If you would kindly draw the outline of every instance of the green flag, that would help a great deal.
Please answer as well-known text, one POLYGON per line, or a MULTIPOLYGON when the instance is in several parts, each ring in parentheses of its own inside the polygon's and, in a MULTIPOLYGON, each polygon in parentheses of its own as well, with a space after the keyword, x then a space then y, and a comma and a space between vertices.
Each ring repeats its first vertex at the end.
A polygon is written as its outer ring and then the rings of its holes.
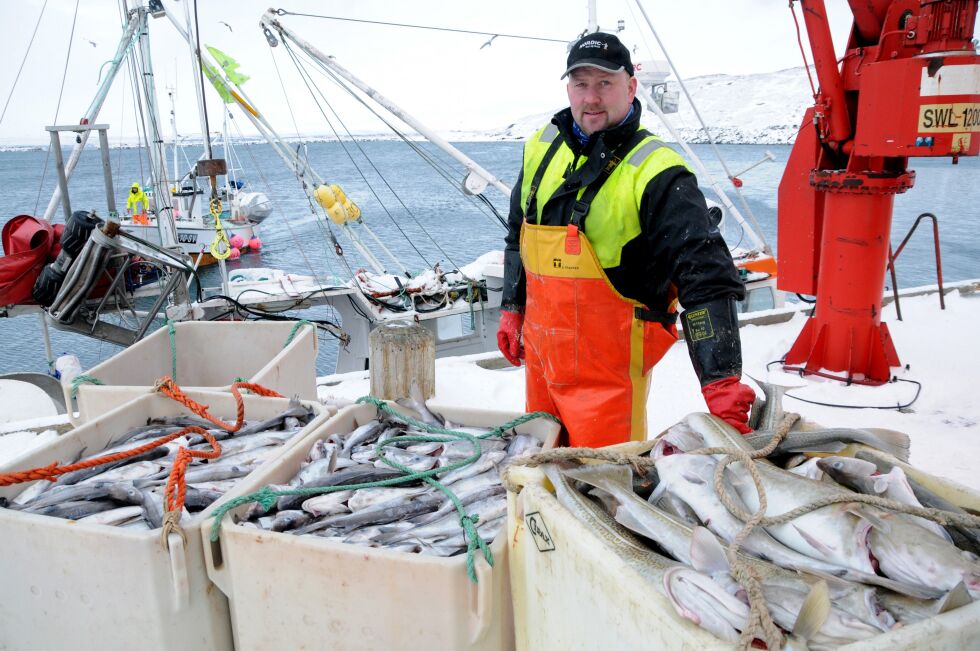
POLYGON ((222 69, 229 80, 236 85, 240 86, 246 82, 250 77, 237 71, 239 64, 229 56, 216 48, 210 46, 206 46, 208 50, 222 69))
POLYGON ((215 68, 206 62, 202 61, 205 75, 212 84, 225 103, 232 103, 236 101, 232 96, 229 88, 224 80, 219 74, 215 68))

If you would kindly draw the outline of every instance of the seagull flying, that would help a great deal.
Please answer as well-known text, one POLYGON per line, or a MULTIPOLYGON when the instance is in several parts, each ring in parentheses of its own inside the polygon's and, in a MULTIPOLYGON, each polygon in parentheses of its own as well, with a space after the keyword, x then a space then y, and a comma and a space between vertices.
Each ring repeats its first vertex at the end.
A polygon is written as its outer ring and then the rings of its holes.
POLYGON ((229 30, 233 32, 233 30, 231 26, 227 23, 223 21, 217 21, 220 23, 226 26, 229 30))
POLYGON ((489 40, 482 45, 480 49, 482 49, 487 47, 491 45, 493 41, 499 35, 493 35, 489 40))

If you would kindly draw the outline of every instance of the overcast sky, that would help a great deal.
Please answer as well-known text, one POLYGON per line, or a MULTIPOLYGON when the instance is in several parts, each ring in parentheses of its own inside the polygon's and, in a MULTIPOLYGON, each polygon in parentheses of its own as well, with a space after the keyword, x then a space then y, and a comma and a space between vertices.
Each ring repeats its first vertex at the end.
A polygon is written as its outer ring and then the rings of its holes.
MULTIPOLYGON (((566 103, 564 84, 560 79, 566 54, 565 43, 498 38, 485 48, 488 36, 430 31, 289 15, 280 21, 425 123, 439 130, 498 128, 529 115, 556 110, 566 103)), ((102 64, 111 58, 122 32, 118 0, 81 0, 71 39, 75 0, 47 0, 40 26, 0 128, 0 144, 47 142, 44 126, 53 123, 77 123, 94 97, 102 64), (69 46, 67 76, 61 92, 69 46)), ((681 76, 688 77, 717 73, 744 74, 777 70, 802 65, 793 22, 785 0, 642 0, 681 76)), ((585 0, 498 0, 480 3, 457 0, 358 0, 282 0, 284 9, 293 12, 570 40, 586 29, 587 13, 585 0)), ((252 78, 243 88, 283 136, 296 134, 290 107, 302 134, 327 134, 331 130, 282 46, 270 50, 257 23, 270 0, 198 0, 201 42, 221 49, 241 63, 240 70, 252 78), (285 95, 273 59, 282 75, 285 95)), ((165 139, 170 139, 168 87, 176 88, 178 132, 182 135, 201 132, 187 48, 167 18, 151 19, 150 36, 165 139)), ((1 3, 0 40, 4 45, 4 65, 0 67, 0 102, 6 103, 45 0, 23 0, 1 3)), ((635 50, 634 61, 663 57, 632 0, 599 1, 599 28, 614 32, 619 19, 626 23, 621 38, 635 50)), ((132 140, 136 123, 128 72, 119 75, 98 119, 111 125, 110 141, 132 140)), ((348 128, 358 131, 382 131, 381 123, 353 107, 325 78, 313 76, 348 128)), ((845 0, 826 0, 839 53, 851 24, 845 0)), ((221 110, 215 93, 207 88, 211 131, 220 130, 221 110)), ((164 0, 165 6, 183 22, 186 0, 164 0)), ((243 133, 253 133, 246 120, 236 113, 235 122, 243 133)))

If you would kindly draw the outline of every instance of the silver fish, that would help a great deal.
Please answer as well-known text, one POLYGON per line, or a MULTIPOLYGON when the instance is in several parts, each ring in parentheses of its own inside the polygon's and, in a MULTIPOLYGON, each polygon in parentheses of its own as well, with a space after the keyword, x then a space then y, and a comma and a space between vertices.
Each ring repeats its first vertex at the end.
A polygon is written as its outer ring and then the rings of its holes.
POLYGON ((85 501, 101 499, 109 495, 112 484, 107 482, 99 483, 86 483, 64 486, 57 486, 43 493, 36 499, 21 505, 12 505, 12 508, 18 508, 28 511, 35 511, 61 502, 72 501, 85 501))
POLYGON ((479 459, 472 463, 452 471, 439 475, 439 481, 445 485, 449 485, 460 480, 475 476, 494 468, 508 455, 503 451, 492 451, 490 452, 485 452, 479 459))
POLYGON ((161 471, 165 467, 161 464, 153 461, 141 461, 120 466, 81 481, 80 483, 111 482, 120 481, 131 481, 147 477, 155 474, 161 471))
MULTIPOLYGON (((802 553, 859 571, 868 576, 861 581, 870 582, 876 571, 870 560, 872 550, 882 571, 892 582, 891 589, 913 596, 928 598, 939 597, 962 580, 971 593, 980 589, 980 575, 975 560, 963 557, 959 550, 935 537, 918 535, 918 526, 899 519, 886 522, 877 509, 843 502, 820 508, 790 522, 765 528, 778 540, 802 553)), ((800 506, 808 505, 823 497, 847 494, 843 489, 797 476, 768 464, 757 464, 769 502, 767 514, 783 513, 800 506)), ((694 429, 701 434, 708 445, 748 448, 741 436, 726 424, 706 414, 694 414, 688 417, 694 429)), ((760 508, 754 484, 743 476, 732 482, 743 501, 753 510, 760 508)), ((744 472, 736 462, 732 473, 744 472)))
MULTIPOLYGON (((906 473, 906 478, 915 496, 923 506, 965 515, 966 511, 928 488, 906 473)), ((950 525, 947 530, 953 538, 957 546, 973 553, 980 555, 980 529, 950 525)), ((857 458, 875 463, 880 473, 889 473, 894 466, 877 455, 871 455, 868 451, 858 450, 856 454, 857 458)))
MULTIPOLYGON (((564 472, 570 478, 587 483, 609 493, 617 503, 615 519, 628 528, 654 541, 671 555, 717 581, 724 579, 731 583, 727 558, 718 541, 703 527, 691 527, 679 519, 661 512, 633 493, 629 467, 606 464, 595 464, 564 472)), ((834 602, 842 607, 832 614, 828 630, 821 633, 820 638, 838 636, 849 641, 860 640, 892 627, 894 621, 879 605, 872 589, 830 577, 834 587, 834 602)), ((774 565, 739 554, 740 558, 751 565, 762 579, 762 585, 770 608, 782 608, 780 625, 789 628, 800 614, 803 602, 816 580, 788 571, 774 565)))
POLYGON ((352 530, 363 526, 384 524, 409 519, 417 515, 436 510, 443 500, 441 497, 433 495, 421 495, 405 501, 400 501, 390 504, 383 504, 346 515, 338 515, 330 518, 330 526, 334 528, 352 530))
MULTIPOLYGON (((370 466, 360 465, 343 469, 326 476, 318 478, 309 484, 305 484, 304 488, 337 486, 341 485, 367 483, 402 476, 401 472, 393 469, 377 468, 370 466)), ((295 495, 280 496, 275 507, 279 510, 285 510, 297 508, 311 496, 295 495)))
POLYGON ((244 425, 241 429, 236 432, 236 437, 240 437, 262 431, 280 428, 285 420, 290 417, 295 417, 308 422, 312 414, 309 409, 300 405, 296 402, 286 410, 272 417, 262 421, 244 425))
POLYGON ((141 506, 145 520, 151 529, 155 529, 162 526, 165 510, 164 497, 154 490, 148 489, 141 490, 142 498, 141 506))
MULTIPOLYGON (((726 543, 731 542, 743 527, 744 523, 729 512, 716 493, 713 485, 715 469, 718 462, 714 457, 699 455, 677 454, 663 457, 656 460, 662 482, 657 489, 671 492, 688 504, 711 531, 720 536, 726 543)), ((827 562, 812 554, 806 554, 787 547, 772 537, 765 529, 756 528, 745 541, 742 547, 747 553, 773 562, 783 567, 804 571, 819 571, 837 575, 844 574, 841 563, 827 562)), ((737 494, 728 479, 733 473, 725 472, 727 493, 737 500, 737 494)), ((768 496, 771 504, 774 497, 768 496)))
MULTIPOLYGON (((907 435, 893 430, 879 429, 830 428, 815 430, 794 430, 789 432, 776 448, 776 452, 789 453, 808 451, 815 451, 836 453, 842 451, 849 443, 861 443, 886 452, 903 461, 908 461, 910 450, 910 441, 907 435)), ((772 432, 767 432, 745 436, 744 439, 755 449, 762 449, 772 440, 772 432)))
POLYGON ((785 413, 782 406, 782 401, 786 391, 792 387, 761 381, 748 375, 763 391, 764 397, 755 401, 752 408, 748 425, 758 432, 774 432, 784 418, 785 413))
POLYGON ((356 446, 368 443, 376 439, 381 432, 384 425, 380 420, 374 420, 356 429, 345 437, 340 456, 350 458, 352 449, 356 446))
POLYGON ((352 491, 347 506, 351 512, 355 512, 396 501, 403 501, 421 494, 427 489, 423 487, 417 488, 383 487, 379 488, 369 488, 352 491))
POLYGON ((308 523, 311 519, 311 515, 303 510, 284 510, 276 513, 271 524, 271 531, 281 532, 299 527, 308 523))
MULTIPOLYGON (((414 454, 409 452, 388 446, 384 449, 383 453, 384 457, 415 472, 420 472, 428 470, 436 466, 437 458, 425 455, 414 454)), ((392 467, 380 458, 373 463, 377 467, 392 467)))
MULTIPOLYGON (((610 552, 618 556, 645 580, 664 592, 679 615, 700 625, 708 624, 717 620, 725 621, 726 617, 718 613, 718 609, 727 605, 734 599, 719 585, 708 579, 702 592, 692 596, 679 589, 672 589, 665 581, 666 574, 669 570, 683 566, 649 550, 631 533, 614 520, 597 505, 586 498, 573 487, 571 481, 553 465, 546 465, 541 468, 556 491, 556 498, 569 512, 606 545, 610 552)), ((720 629, 716 635, 738 638, 737 631, 720 629)))
POLYGON ((300 470, 298 474, 290 480, 289 485, 295 487, 303 486, 310 483, 314 483, 318 480, 325 478, 332 474, 336 459, 334 458, 323 457, 312 462, 300 470))
POLYGON ((188 468, 185 474, 185 481, 188 483, 193 483, 217 481, 244 477, 257 467, 253 464, 241 465, 222 461, 216 464, 211 464, 200 466, 192 466, 188 468))
POLYGON ((79 522, 108 525, 119 525, 127 522, 141 515, 143 509, 139 506, 123 506, 93 514, 79 519, 79 522))
MULTIPOLYGON (((411 529, 410 532, 398 532, 380 537, 379 541, 387 544, 401 542, 413 537, 435 539, 447 537, 456 534, 460 529, 459 514, 451 513, 440 519, 425 525, 411 529)), ((500 495, 472 504, 466 508, 467 515, 478 517, 478 522, 487 519, 493 519, 506 513, 506 499, 500 495)))
MULTIPOLYGON (((344 513, 348 513, 352 510, 343 503, 354 495, 356 491, 336 491, 338 492, 328 493, 309 498, 302 503, 302 509, 315 517, 319 517, 344 513)), ((370 489, 363 489, 357 492, 362 492, 370 489)))
MULTIPOLYGON (((879 495, 909 505, 918 507, 922 506, 914 494, 901 468, 896 466, 887 474, 877 474, 877 468, 873 463, 850 457, 829 457, 817 460, 818 466, 840 484, 853 490, 870 495, 879 495)), ((949 542, 953 542, 948 532, 936 522, 907 514, 905 518, 930 531, 949 542)))
POLYGON ((105 500, 87 501, 89 500, 60 502, 37 510, 37 514, 73 520, 77 520, 101 512, 116 508, 113 502, 105 500))
POLYGON ((428 409, 420 395, 416 395, 412 397, 400 399, 396 401, 399 405, 416 412, 419 416, 419 420, 429 425, 437 427, 443 427, 445 421, 428 409))

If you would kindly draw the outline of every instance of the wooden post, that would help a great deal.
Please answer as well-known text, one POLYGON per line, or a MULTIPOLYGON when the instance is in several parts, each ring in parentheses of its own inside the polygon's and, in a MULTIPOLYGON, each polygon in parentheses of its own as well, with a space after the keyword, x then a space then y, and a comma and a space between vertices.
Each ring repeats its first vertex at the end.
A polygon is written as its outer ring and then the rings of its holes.
POLYGON ((384 400, 396 400, 410 397, 423 400, 433 397, 435 390, 435 349, 433 335, 426 329, 410 321, 394 321, 385 324, 372 331, 369 337, 370 350, 369 354, 370 386, 371 395, 384 400))

